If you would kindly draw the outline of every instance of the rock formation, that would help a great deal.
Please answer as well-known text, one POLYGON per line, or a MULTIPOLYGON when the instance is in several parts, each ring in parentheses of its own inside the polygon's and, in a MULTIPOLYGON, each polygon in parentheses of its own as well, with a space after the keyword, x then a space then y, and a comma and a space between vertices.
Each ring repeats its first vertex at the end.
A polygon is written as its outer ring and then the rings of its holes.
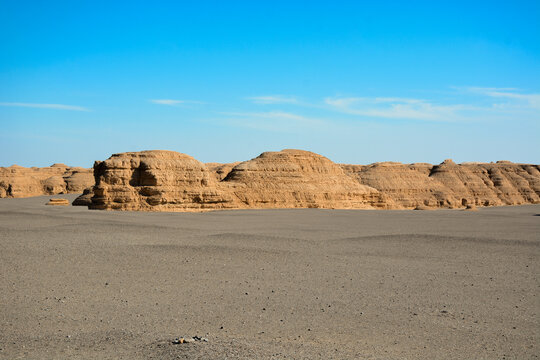
POLYGON ((91 200, 94 195, 93 190, 93 186, 87 188, 83 190, 83 193, 72 202, 73 207, 74 206, 89 206, 92 204, 92 200, 91 200))
POLYGON ((208 170, 204 164, 187 155, 169 151, 144 151, 115 154, 105 161, 96 162, 94 166, 95 185, 93 189, 94 194, 90 208, 97 209, 136 210, 159 211, 175 211, 204 210, 236 207, 235 200, 229 193, 222 191, 215 176, 208 170))
POLYGON ((68 199, 60 198, 51 198, 47 204, 46 202, 46 205, 61 206, 65 206, 69 205, 69 203, 68 199))
POLYGON ((224 179, 232 169, 232 168, 241 163, 242 162, 235 162, 233 163, 206 163, 205 165, 210 171, 218 181, 220 181, 224 179))
POLYGON ((336 164, 323 156, 303 150, 284 150, 277 152, 266 152, 249 161, 226 164, 211 163, 203 164, 190 156, 171 151, 146 151, 115 154, 105 161, 97 161, 94 165, 94 179, 88 169, 71 168, 59 163, 47 168, 23 168, 15 165, 8 168, 0 168, 0 197, 20 197, 85 191, 72 205, 84 205, 94 209, 160 211, 200 211, 221 209, 268 208, 406 209, 471 208, 475 207, 540 203, 540 165, 516 164, 506 161, 494 163, 455 163, 449 159, 438 165, 423 163, 404 164, 388 162, 360 165, 336 164))
POLYGON ((95 181, 94 194, 90 208, 96 209, 144 210, 153 211, 194 211, 218 209, 319 207, 324 208, 358 208, 387 207, 383 197, 377 190, 361 184, 346 174, 340 167, 324 157, 310 152, 298 150, 285 150, 280 152, 267 152, 252 160, 236 164, 221 181, 215 166, 212 171, 202 163, 187 155, 169 151, 149 151, 116 154, 102 162, 96 162, 94 166, 95 181))
POLYGON ((220 183, 229 186, 236 198, 247 207, 252 208, 357 208, 386 207, 387 202, 383 195, 373 188, 359 183, 349 176, 336 164, 325 157, 311 152, 299 150, 285 150, 278 152, 266 152, 254 159, 236 165, 220 183))
POLYGON ((79 199, 81 203, 91 202, 89 207, 95 209, 143 210, 150 211, 196 211, 218 209, 266 208, 331 208, 348 209, 371 208, 399 209, 472 208, 477 206, 512 205, 531 203, 540 203, 540 169, 539 165, 514 164, 509 162, 456 164, 449 159, 436 166, 425 163, 405 164, 390 162, 367 165, 338 165, 323 156, 302 150, 284 150, 279 152, 265 152, 255 159, 234 164, 201 163, 190 156, 169 151, 150 151, 116 154, 104 162, 95 162, 94 171, 96 184, 92 190, 79 199))
POLYGON ((27 168, 15 165, 4 168, 0 168, 0 198, 9 197, 17 198, 44 195, 48 195, 83 192, 83 189, 93 185, 94 181, 92 174, 92 170, 78 167, 71 167, 61 164, 55 164, 49 167, 39 168, 27 168))
POLYGON ((342 165, 343 169, 357 178, 359 182, 375 188, 385 194, 393 200, 394 207, 406 209, 417 208, 460 208, 468 205, 483 206, 516 205, 531 203, 540 203, 540 165, 516 164, 508 162, 486 163, 472 163, 456 164, 451 160, 446 160, 438 165, 425 164, 377 163, 365 166, 359 165, 342 165))

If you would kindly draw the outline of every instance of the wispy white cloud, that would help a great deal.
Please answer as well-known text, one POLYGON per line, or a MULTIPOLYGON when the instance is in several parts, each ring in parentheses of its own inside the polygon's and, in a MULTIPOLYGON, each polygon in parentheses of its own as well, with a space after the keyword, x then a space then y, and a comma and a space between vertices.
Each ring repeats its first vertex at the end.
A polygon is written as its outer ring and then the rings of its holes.
POLYGON ((186 104, 203 104, 203 102, 191 100, 184 100, 164 99, 151 99, 150 102, 155 104, 171 106, 174 106, 186 104))
POLYGON ((82 111, 86 112, 91 110, 85 107, 69 105, 61 104, 50 104, 30 103, 8 102, 0 102, 0 106, 23 107, 35 108, 54 109, 61 110, 82 111))
POLYGON ((295 104, 299 103, 298 99, 296 97, 277 95, 271 95, 267 96, 261 96, 249 97, 246 99, 250 100, 255 103, 260 104, 295 104))
POLYGON ((485 119, 540 119, 540 94, 534 93, 525 93, 515 88, 468 87, 466 88, 453 88, 458 90, 459 101, 452 103, 444 103, 423 99, 392 97, 329 97, 324 100, 325 104, 329 106, 329 110, 365 117, 413 120, 436 121, 471 121, 485 119))
POLYGON ((474 110, 472 106, 460 104, 445 105, 437 104, 421 99, 406 98, 380 97, 366 98, 368 97, 350 97, 346 98, 326 98, 325 103, 331 107, 331 109, 341 112, 360 116, 397 119, 410 119, 432 121, 448 121, 455 120, 457 113, 462 110, 474 110))
POLYGON ((490 92, 511 91, 520 91, 522 90, 518 88, 508 87, 504 88, 498 87, 486 87, 470 86, 468 87, 452 87, 452 88, 460 90, 460 89, 464 89, 471 92, 486 93, 490 92))
POLYGON ((527 93, 519 92, 519 89, 515 88, 500 88, 478 87, 470 87, 465 89, 470 92, 495 98, 499 98, 506 99, 519 102, 512 105, 527 106, 536 109, 540 109, 540 94, 532 93, 527 93))
POLYGON ((227 116, 229 121, 232 125, 257 129, 275 131, 280 131, 287 132, 293 130, 317 128, 326 123, 325 121, 288 112, 278 111, 272 111, 268 112, 228 112, 220 113, 227 116))
POLYGON ((301 121, 307 119, 303 116, 291 113, 279 111, 271 111, 269 112, 224 112, 223 114, 235 116, 246 117, 262 118, 273 119, 284 119, 301 121))

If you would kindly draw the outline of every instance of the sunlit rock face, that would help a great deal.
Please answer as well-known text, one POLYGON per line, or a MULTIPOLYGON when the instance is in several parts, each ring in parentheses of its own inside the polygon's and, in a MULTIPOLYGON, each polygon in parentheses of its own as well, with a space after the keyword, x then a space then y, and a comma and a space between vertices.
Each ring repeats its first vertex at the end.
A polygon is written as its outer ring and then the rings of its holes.
POLYGON ((92 170, 78 167, 70 167, 63 164, 55 164, 49 167, 37 168, 38 167, 28 168, 15 165, 8 167, 4 167, 0 168, 0 198, 10 197, 17 198, 45 195, 50 195, 82 192, 86 188, 94 185, 94 179, 92 170))
POLYGON ((115 154, 108 159, 96 162, 94 166, 95 184, 90 208, 98 209, 162 211, 175 211, 204 210, 234 207, 234 200, 228 193, 221 191, 217 185, 218 182, 204 164, 187 155, 169 151, 144 151, 115 154))
POLYGON ((202 163, 187 155, 169 151, 147 151, 116 154, 104 161, 96 162, 94 168, 95 186, 78 201, 94 209, 157 211, 200 211, 222 209, 304 208, 369 209, 461 208, 477 206, 515 205, 540 202, 540 169, 538 165, 514 164, 509 162, 456 164, 449 159, 436 166, 425 163, 405 164, 390 162, 367 165, 338 165, 325 157, 311 152, 299 150, 284 150, 277 152, 266 152, 251 160, 233 164, 202 163))
POLYGON ((240 201, 248 207, 257 208, 338 208, 342 209, 357 208, 386 207, 386 203, 383 196, 374 188, 361 184, 352 177, 346 174, 341 167, 323 156, 311 152, 299 150, 285 150, 278 152, 266 152, 254 159, 235 165, 222 182, 234 185, 233 192, 240 201))
POLYGON ((438 165, 424 164, 379 163, 365 166, 359 165, 341 165, 347 172, 355 176, 360 183, 374 187, 392 199, 396 208, 414 208, 418 206, 425 206, 435 208, 460 208, 468 205, 485 206, 516 205, 540 202, 540 165, 516 164, 505 161, 494 163, 472 163, 456 164, 451 160, 446 160, 438 165))
POLYGON ((310 152, 295 150, 286 150, 279 152, 267 152, 252 160, 240 163, 228 168, 213 164, 208 167, 204 164, 187 155, 169 151, 148 151, 116 154, 102 162, 96 162, 94 167, 95 179, 91 208, 103 209, 162 211, 192 211, 239 208, 365 208, 386 206, 379 192, 373 188, 360 184, 352 177, 346 175, 340 167, 324 157, 310 152), (223 175, 223 167, 229 172, 223 175))

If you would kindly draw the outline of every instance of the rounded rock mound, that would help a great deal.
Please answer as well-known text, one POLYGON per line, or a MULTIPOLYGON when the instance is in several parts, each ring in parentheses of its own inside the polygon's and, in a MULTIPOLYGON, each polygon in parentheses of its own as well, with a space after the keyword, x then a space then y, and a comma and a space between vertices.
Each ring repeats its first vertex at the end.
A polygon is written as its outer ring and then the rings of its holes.
POLYGON ((266 152, 254 159, 236 165, 228 174, 222 182, 230 185, 235 195, 246 207, 263 208, 358 208, 385 207, 385 202, 380 193, 375 189, 359 183, 353 178, 344 172, 341 167, 325 157, 309 151, 287 149, 277 152, 266 152))
POLYGON ((96 209, 140 210, 155 211, 179 211, 200 210, 231 207, 232 198, 217 188, 215 178, 203 164, 190 156, 172 151, 155 150, 151 151, 131 152, 115 154, 105 161, 99 161, 94 164, 95 185, 93 189, 94 194, 90 208, 96 209))
POLYGON ((91 169, 68 167, 62 164, 54 164, 53 166, 40 168, 35 167, 27 168, 15 165, 8 167, 0 167, 0 198, 8 197, 13 198, 19 198, 44 195, 51 195, 82 192, 84 188, 94 185, 94 180, 91 169))
POLYGON ((69 200, 64 198, 51 198, 47 204, 45 205, 62 206, 68 206, 69 204, 69 200))

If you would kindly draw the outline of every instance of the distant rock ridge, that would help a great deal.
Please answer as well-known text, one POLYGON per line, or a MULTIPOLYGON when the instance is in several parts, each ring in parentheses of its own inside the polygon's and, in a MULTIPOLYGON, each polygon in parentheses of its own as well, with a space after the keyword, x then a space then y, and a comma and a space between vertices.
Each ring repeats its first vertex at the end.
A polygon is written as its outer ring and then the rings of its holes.
POLYGON ((383 162, 366 165, 337 164, 325 157, 308 151, 287 149, 275 152, 266 152, 251 160, 227 164, 211 163, 204 164, 190 156, 172 151, 156 150, 115 154, 105 161, 96 161, 93 170, 57 164, 43 168, 26 168, 15 165, 0 169, 0 197, 22 197, 85 192, 72 204, 88 206, 93 209, 153 211, 203 211, 221 209, 282 208, 389 209, 404 209, 471 208, 489 206, 533 204, 540 203, 540 165, 514 163, 507 161, 488 163, 471 162, 458 164, 448 159, 437 165, 425 163, 404 164, 396 162, 383 162))
POLYGON ((53 164, 52 166, 40 168, 35 167, 27 168, 16 165, 8 167, 0 167, 0 198, 5 198, 7 197, 18 198, 45 195, 50 195, 70 193, 80 193, 86 188, 93 186, 94 181, 92 169, 88 169, 79 167, 70 167, 63 164, 53 164))
POLYGON ((468 205, 485 206, 515 205, 540 203, 540 165, 516 164, 505 161, 500 161, 496 163, 471 163, 457 164, 450 160, 446 160, 438 165, 434 165, 422 163, 414 164, 395 164, 391 166, 379 164, 365 165, 341 165, 343 169, 351 175, 356 177, 359 182, 375 188, 390 197, 394 203, 394 208, 401 209, 409 209, 418 207, 441 208, 460 208, 468 205))
POLYGON ((473 163, 457 164, 449 159, 438 165, 423 163, 406 164, 387 162, 364 165, 336 164, 325 157, 308 151, 287 149, 277 152, 266 152, 251 160, 233 164, 202 163, 187 155, 169 151, 158 150, 115 154, 105 161, 97 161, 94 166, 95 184, 91 192, 87 191, 80 203, 89 205, 91 209, 158 211, 200 211, 222 209, 276 208, 393 209, 471 208, 478 206, 516 205, 540 202, 540 166, 502 161, 495 163, 473 163))
POLYGON ((89 208, 96 209, 158 211, 197 211, 221 209, 264 208, 295 208, 302 207, 325 208, 359 208, 385 205, 378 191, 359 183, 344 173, 340 167, 322 156, 302 150, 286 150, 279 152, 267 152, 254 159, 231 166, 211 164, 209 167, 187 155, 168 151, 148 151, 116 154, 104 161, 94 163, 95 184, 89 208), (227 169, 228 173, 224 176, 223 169, 227 169))

